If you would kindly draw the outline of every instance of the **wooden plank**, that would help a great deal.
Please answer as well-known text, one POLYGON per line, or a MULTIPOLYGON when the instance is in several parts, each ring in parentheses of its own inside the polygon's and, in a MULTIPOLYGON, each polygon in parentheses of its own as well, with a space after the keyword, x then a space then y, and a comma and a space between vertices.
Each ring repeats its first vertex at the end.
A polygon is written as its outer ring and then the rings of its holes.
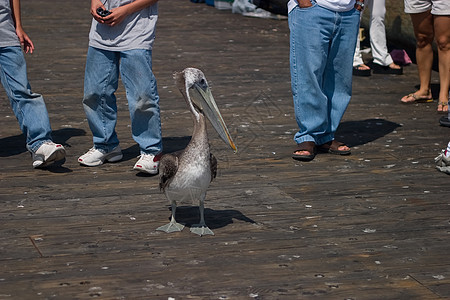
MULTIPOLYGON (((29 77, 33 89, 45 97, 56 141, 64 144, 67 150, 66 164, 44 171, 31 169, 31 160, 2 87, 0 96, 0 299, 85 299, 99 297, 107 299, 349 299, 442 299, 450 297, 449 266, 448 176, 435 170, 433 159, 449 140, 448 129, 437 125, 436 104, 399 105, 399 98, 413 90, 418 81, 416 65, 405 67, 403 76, 374 75, 369 78, 354 77, 352 99, 336 137, 354 147, 349 158, 320 154, 310 163, 295 162, 290 156, 294 146, 292 138, 297 129, 292 104, 289 70, 289 29, 286 21, 250 18, 187 1, 161 0, 156 42, 153 51, 153 64, 161 100, 161 114, 165 148, 168 152, 182 149, 190 140, 192 121, 184 101, 174 85, 172 74, 188 66, 202 68, 213 89, 213 94, 240 150, 234 155, 209 127, 212 150, 219 161, 219 174, 209 189, 206 200, 206 221, 216 236, 197 237, 187 230, 171 235, 154 230, 169 220, 169 203, 158 189, 158 176, 138 176, 132 169, 139 151, 131 137, 125 92, 121 84, 117 93, 119 107, 117 130, 124 153, 124 161, 93 168, 80 167, 76 158, 92 146, 92 139, 81 104, 84 70, 90 21, 89 4, 82 1, 55 3, 49 0, 22 2, 24 27, 36 45, 36 52, 27 58, 29 77)), ((196 203, 185 203, 177 212, 179 220, 191 224, 199 218, 196 203)), ((438 73, 432 72, 432 89, 436 92, 438 73)))

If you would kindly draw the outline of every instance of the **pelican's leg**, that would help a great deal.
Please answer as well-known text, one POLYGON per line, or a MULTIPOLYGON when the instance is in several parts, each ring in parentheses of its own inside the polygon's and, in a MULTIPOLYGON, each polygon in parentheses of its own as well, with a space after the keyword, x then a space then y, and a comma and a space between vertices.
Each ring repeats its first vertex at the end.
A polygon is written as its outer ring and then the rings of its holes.
POLYGON ((169 233, 174 232, 178 232, 183 230, 185 226, 183 224, 177 223, 175 219, 176 209, 176 202, 174 201, 172 201, 171 207, 172 212, 171 219, 170 223, 167 224, 159 227, 155 230, 158 230, 163 231, 169 233))
POLYGON ((204 201, 206 194, 205 192, 201 197, 199 205, 200 215, 200 222, 201 223, 192 225, 190 231, 201 236, 204 235, 214 235, 213 231, 210 230, 206 225, 204 218, 204 201))

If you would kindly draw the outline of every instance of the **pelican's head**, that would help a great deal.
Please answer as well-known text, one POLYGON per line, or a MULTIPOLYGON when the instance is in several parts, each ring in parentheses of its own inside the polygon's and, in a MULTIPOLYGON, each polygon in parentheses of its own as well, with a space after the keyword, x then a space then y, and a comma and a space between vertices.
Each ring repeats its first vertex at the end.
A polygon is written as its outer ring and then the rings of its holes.
POLYGON ((206 79, 202 71, 195 68, 186 68, 182 72, 174 74, 177 86, 185 98, 192 112, 197 120, 199 119, 199 114, 205 115, 209 120, 219 135, 225 143, 229 144, 236 153, 237 149, 230 135, 226 125, 216 104, 206 79))

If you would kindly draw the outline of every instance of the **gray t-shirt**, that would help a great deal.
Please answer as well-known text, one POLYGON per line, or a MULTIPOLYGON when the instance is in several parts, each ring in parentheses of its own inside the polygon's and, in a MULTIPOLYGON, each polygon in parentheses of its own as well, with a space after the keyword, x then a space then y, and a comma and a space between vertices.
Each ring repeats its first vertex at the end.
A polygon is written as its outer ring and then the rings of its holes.
POLYGON ((20 46, 20 42, 18 38, 16 33, 13 19, 11 14, 10 1, 8 0, 0 0, 0 47, 20 46))
MULTIPOLYGON (((142 10, 128 16, 119 24, 112 27, 108 25, 99 23, 93 18, 89 38, 89 46, 106 50, 115 51, 123 51, 137 49, 151 49, 155 38, 155 32, 158 15, 157 3, 142 10)), ((135 0, 106 0, 105 7, 109 10, 132 2, 135 0)))

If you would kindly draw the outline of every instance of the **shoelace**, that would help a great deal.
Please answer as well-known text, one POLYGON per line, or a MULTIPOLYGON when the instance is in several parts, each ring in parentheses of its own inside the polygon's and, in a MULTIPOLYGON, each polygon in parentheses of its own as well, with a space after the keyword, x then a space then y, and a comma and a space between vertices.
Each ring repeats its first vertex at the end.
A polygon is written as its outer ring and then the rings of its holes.
POLYGON ((154 156, 150 154, 142 154, 138 157, 142 160, 153 162, 154 162, 154 156))
POLYGON ((97 149, 94 147, 92 147, 92 148, 87 151, 89 152, 87 152, 82 156, 87 155, 89 155, 95 153, 93 152, 98 151, 104 154, 106 153, 102 150, 98 149, 97 149))

